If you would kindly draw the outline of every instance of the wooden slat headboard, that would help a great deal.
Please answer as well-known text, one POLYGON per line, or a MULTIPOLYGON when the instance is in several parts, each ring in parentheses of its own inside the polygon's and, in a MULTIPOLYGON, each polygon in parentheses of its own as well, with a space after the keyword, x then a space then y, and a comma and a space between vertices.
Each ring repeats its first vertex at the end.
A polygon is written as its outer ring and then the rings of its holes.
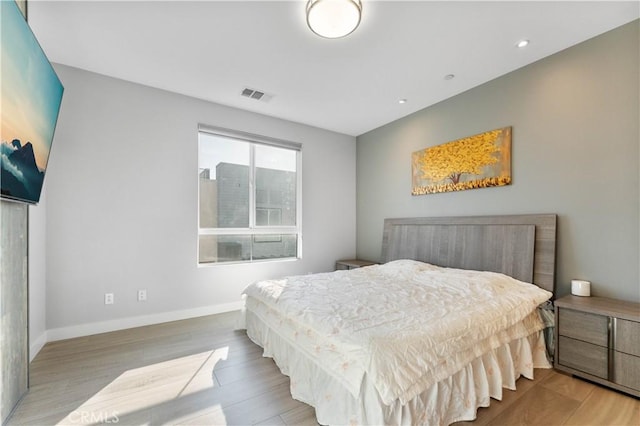
POLYGON ((448 267, 490 271, 503 273, 526 282, 531 282, 549 291, 554 292, 555 274, 556 214, 537 215, 484 216, 466 217, 437 217, 385 219, 384 225, 382 251, 382 262, 400 259, 412 259, 448 267))

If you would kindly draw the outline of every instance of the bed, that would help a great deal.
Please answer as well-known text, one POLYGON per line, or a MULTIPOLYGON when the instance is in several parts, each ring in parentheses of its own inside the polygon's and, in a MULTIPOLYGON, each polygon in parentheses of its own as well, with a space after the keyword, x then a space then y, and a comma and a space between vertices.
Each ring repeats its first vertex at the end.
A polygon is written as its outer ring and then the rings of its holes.
POLYGON ((317 420, 322 424, 406 424, 443 425, 475 418, 477 408, 489 406, 490 398, 501 400, 503 388, 514 390, 520 375, 533 380, 534 368, 551 368, 546 356, 543 323, 537 310, 540 305, 553 298, 555 265, 556 215, 533 215, 386 219, 384 225, 381 264, 352 270, 308 275, 254 283, 245 290, 244 326, 250 339, 264 348, 263 356, 272 357, 282 372, 290 377, 292 397, 315 407, 317 420))

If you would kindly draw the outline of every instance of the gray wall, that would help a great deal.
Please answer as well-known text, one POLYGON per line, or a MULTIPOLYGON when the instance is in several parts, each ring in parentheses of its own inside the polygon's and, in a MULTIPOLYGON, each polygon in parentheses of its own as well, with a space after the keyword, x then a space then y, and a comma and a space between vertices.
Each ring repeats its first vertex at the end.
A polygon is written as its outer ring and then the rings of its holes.
POLYGON ((47 325, 49 340, 172 319, 162 314, 180 311, 184 314, 208 312, 205 307, 228 309, 238 305, 244 286, 258 279, 332 270, 337 259, 355 255, 355 138, 191 98, 64 66, 57 64, 56 69, 66 89, 47 174, 46 237, 47 325), (302 201, 303 259, 296 261, 207 266, 199 268, 197 260, 198 204, 198 123, 228 128, 302 143, 302 201), (136 301, 137 289, 147 289, 148 301, 144 304, 136 301), (105 291, 115 293, 115 304, 107 306, 103 303, 105 291))
POLYGON ((38 206, 30 205, 28 216, 28 236, 29 240, 28 247, 29 302, 29 334, 30 356, 32 360, 47 341, 46 328, 46 196, 47 180, 45 176, 43 188, 38 206))
POLYGON ((357 253, 360 258, 376 260, 380 258, 383 218, 391 217, 543 213, 558 213, 557 291, 561 295, 568 293, 570 278, 591 280, 594 295, 640 300, 639 261, 639 201, 639 20, 624 26, 365 134, 357 137, 357 253), (411 197, 411 152, 503 126, 513 126, 512 159, 513 184, 509 186, 411 197))

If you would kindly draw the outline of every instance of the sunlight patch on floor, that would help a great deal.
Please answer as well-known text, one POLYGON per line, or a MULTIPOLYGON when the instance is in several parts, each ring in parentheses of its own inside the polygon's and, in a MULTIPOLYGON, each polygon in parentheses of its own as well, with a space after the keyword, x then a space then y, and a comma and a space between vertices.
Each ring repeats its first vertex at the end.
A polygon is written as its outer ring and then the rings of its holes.
MULTIPOLYGON (((156 407, 173 400, 187 397, 219 387, 213 371, 217 363, 228 358, 229 346, 132 369, 126 371, 62 419, 58 424, 117 424, 123 419, 156 407)), ((223 416, 221 408, 216 411, 216 405, 210 405, 205 409, 209 414, 213 410, 223 416)), ((203 409, 201 414, 195 409, 189 413, 190 417, 205 413, 203 409)))

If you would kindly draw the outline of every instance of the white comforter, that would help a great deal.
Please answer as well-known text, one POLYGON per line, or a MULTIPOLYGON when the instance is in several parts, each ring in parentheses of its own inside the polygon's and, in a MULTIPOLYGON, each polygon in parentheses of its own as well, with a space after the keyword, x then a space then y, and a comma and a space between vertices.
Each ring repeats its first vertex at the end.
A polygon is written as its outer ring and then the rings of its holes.
POLYGON ((410 260, 402 260, 353 270, 293 277, 254 283, 245 290, 247 297, 246 306, 286 340, 298 347, 357 397, 365 372, 373 382, 385 405, 399 399, 404 404, 433 384, 457 372, 472 360, 506 342, 527 336, 542 329, 543 325, 536 311, 538 305, 551 297, 551 293, 502 274, 444 268, 410 260))

